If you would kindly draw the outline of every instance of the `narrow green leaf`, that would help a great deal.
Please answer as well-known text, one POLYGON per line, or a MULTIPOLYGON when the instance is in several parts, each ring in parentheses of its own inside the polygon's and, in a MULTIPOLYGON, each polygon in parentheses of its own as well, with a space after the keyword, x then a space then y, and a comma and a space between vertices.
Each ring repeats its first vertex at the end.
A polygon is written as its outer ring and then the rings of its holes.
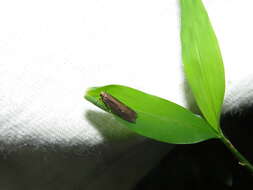
POLYGON ((176 104, 161 98, 151 95, 145 93, 135 89, 118 85, 108 85, 108 86, 92 88, 88 90, 85 96, 86 99, 104 110, 115 114, 111 107, 104 103, 101 97, 101 93, 105 93, 110 95, 117 101, 121 102, 120 104, 127 107, 136 113, 136 119, 134 114, 132 120, 127 121, 127 120, 116 114, 116 117, 119 121, 122 124, 141 135, 165 142, 179 144, 186 144, 195 143, 209 139, 218 137, 215 131, 203 118, 176 104))
POLYGON ((215 130, 219 131, 219 123, 221 108, 223 102, 225 87, 225 83, 224 68, 220 51, 217 39, 213 30, 206 11, 201 1, 202 0, 180 0, 181 10, 181 31, 182 53, 183 62, 187 80, 188 80, 190 86, 197 103, 202 113, 206 119, 215 130))

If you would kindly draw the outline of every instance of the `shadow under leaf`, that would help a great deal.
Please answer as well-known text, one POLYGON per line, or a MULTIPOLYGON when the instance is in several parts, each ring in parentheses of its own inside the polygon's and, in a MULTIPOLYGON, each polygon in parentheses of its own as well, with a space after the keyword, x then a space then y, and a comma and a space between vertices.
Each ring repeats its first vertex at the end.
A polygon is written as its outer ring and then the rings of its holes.
POLYGON ((96 128, 100 134, 104 137, 105 140, 113 141, 118 140, 122 141, 123 140, 130 140, 134 138, 140 137, 138 138, 142 137, 133 132, 127 128, 121 125, 114 117, 114 116, 108 113, 99 112, 99 111, 88 110, 85 112, 85 116, 86 118, 92 126, 96 128))

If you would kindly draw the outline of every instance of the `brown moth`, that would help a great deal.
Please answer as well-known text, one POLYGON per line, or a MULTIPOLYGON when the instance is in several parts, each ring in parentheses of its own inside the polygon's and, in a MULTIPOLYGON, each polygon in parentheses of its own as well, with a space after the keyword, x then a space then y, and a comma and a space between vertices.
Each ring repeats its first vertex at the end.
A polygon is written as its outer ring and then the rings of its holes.
POLYGON ((104 103, 111 111, 113 113, 117 115, 121 118, 129 122, 135 123, 137 117, 137 113, 133 110, 125 105, 117 99, 109 94, 105 92, 101 92, 100 94, 101 98, 104 103))

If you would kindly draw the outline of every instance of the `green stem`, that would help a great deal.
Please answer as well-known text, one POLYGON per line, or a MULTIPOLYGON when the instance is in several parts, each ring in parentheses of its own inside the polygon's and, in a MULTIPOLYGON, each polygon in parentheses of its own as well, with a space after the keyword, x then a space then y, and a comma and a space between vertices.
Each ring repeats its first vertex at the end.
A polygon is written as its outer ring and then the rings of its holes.
POLYGON ((225 145, 233 154, 239 161, 239 164, 243 166, 248 169, 251 173, 253 176, 253 165, 251 165, 251 163, 237 150, 229 140, 230 139, 228 139, 222 134, 221 138, 220 139, 225 145))

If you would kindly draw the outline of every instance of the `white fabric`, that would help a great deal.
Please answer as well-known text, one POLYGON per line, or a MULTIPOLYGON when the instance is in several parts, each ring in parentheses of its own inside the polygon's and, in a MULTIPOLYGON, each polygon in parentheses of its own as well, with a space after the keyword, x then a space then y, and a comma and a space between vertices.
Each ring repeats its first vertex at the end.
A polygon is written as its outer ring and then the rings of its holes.
MULTIPOLYGON (((83 189, 87 190, 114 189, 128 190, 174 146, 148 140, 132 133, 122 127, 110 116, 83 99, 83 95, 88 87, 115 83, 130 86, 168 99, 186 107, 190 106, 187 101, 180 57, 179 25, 177 0, 148 1, 142 0, 118 1, 120 0, 96 1, 78 0, 68 1, 46 0, 42 1, 22 0, 0 1, 0 163, 0 189, 16 190, 83 189)), ((252 86, 239 83, 251 84, 251 79, 243 80, 244 75, 250 76, 252 70, 250 65, 252 61, 251 45, 253 41, 251 22, 253 15, 251 10, 252 4, 250 0, 214 0, 210 1, 204 0, 220 42, 227 74, 228 90, 236 85, 235 89, 228 92, 224 108, 226 112, 239 107, 252 98, 252 86), (232 98, 239 93, 239 98, 232 98)))

